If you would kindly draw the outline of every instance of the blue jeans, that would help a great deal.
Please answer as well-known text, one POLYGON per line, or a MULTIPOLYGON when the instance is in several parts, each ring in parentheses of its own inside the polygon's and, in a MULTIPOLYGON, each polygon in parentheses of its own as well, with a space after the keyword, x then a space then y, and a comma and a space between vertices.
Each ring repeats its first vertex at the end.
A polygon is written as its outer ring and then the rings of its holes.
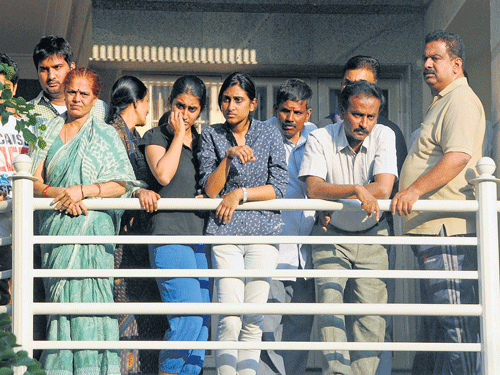
MULTIPOLYGON (((206 245, 149 245, 149 255, 152 268, 165 269, 209 269, 209 255, 210 247, 206 245)), ((211 290, 209 278, 156 278, 163 302, 170 302, 210 303, 211 290)), ((207 341, 209 332, 209 315, 190 316, 168 315, 170 329, 165 333, 164 340, 177 341, 207 341)), ((205 350, 160 350, 159 369, 163 372, 187 375, 198 375, 204 364, 205 350)))

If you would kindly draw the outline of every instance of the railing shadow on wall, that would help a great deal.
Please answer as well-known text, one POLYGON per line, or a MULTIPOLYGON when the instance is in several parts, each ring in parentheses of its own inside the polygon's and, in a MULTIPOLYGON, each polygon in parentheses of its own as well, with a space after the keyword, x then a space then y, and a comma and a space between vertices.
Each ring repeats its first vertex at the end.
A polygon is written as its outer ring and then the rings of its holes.
MULTIPOLYGON (((495 164, 491 158, 482 158, 477 165, 479 176, 470 182, 476 187, 477 201, 417 201, 412 209, 422 211, 476 212, 477 224, 477 237, 408 237, 404 236, 382 237, 352 236, 348 237, 284 236, 253 236, 61 236, 33 236, 33 211, 51 209, 51 198, 33 198, 33 177, 29 173, 31 161, 27 155, 19 155, 14 162, 16 172, 13 178, 13 202, 0 202, 0 212, 13 211, 13 270, 0 273, 1 278, 13 277, 13 306, 0 307, 0 312, 12 312, 13 330, 22 348, 32 355, 34 349, 282 349, 326 350, 451 351, 482 352, 482 374, 493 374, 500 366, 500 319, 500 302, 498 236, 498 213, 500 204, 497 200, 497 180, 493 175, 495 164), (393 342, 373 343, 351 342, 221 342, 123 341, 33 341, 33 316, 53 314, 104 315, 127 314, 200 314, 200 305, 191 303, 92 303, 33 303, 33 279, 51 277, 274 277, 326 277, 333 273, 338 277, 400 279, 479 279, 480 304, 456 305, 396 303, 390 304, 229 304, 213 303, 203 306, 203 314, 275 314, 320 315, 325 314, 358 315, 455 316, 479 316, 481 324, 481 343, 463 343, 393 342), (95 270, 59 270, 33 269, 33 244, 56 243, 65 244, 92 243, 145 243, 153 244, 184 244, 199 243, 216 244, 297 243, 420 244, 478 245, 478 271, 445 271, 393 270, 382 271, 358 270, 333 271, 321 270, 150 270, 115 270, 107 269, 95 270)), ((261 202, 250 202, 240 205, 237 210, 361 210, 358 200, 341 200, 336 202, 308 199, 283 199, 261 202)), ((164 210, 215 210, 221 199, 160 199, 158 207, 164 210)), ((84 202, 89 210, 118 209, 136 210, 141 209, 138 199, 92 199, 84 202)), ((390 200, 379 200, 380 209, 387 212, 390 208, 390 200)), ((2 239, 2 244, 9 244, 10 238, 2 239)))

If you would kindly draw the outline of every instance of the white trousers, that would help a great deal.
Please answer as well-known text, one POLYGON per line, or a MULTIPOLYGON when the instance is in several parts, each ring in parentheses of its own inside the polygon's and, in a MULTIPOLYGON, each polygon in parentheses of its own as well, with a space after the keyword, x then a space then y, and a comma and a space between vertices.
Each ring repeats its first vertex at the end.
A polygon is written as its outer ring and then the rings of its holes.
MULTIPOLYGON (((264 244, 256 245, 214 245, 212 249, 213 266, 217 269, 231 269, 235 270, 254 269, 275 269, 278 261, 278 251, 275 246, 264 244)), ((264 278, 216 278, 217 298, 219 303, 253 303, 262 304, 267 303, 270 279, 264 278)), ((217 330, 217 341, 240 341, 249 342, 262 340, 263 315, 245 315, 241 316, 225 315, 220 315, 217 330)), ((217 373, 221 375, 256 375, 260 354, 260 350, 217 350, 215 354, 217 373)))

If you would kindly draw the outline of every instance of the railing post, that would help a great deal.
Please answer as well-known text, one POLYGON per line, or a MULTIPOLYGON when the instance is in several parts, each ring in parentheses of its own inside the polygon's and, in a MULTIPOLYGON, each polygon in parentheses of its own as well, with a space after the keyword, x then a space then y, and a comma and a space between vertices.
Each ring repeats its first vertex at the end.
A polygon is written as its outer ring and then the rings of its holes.
MULTIPOLYGON (((28 155, 18 155, 13 162, 16 172, 12 177, 12 244, 13 248, 12 285, 12 327, 18 343, 22 346, 17 350, 26 350, 31 358, 33 354, 33 315, 32 311, 33 299, 33 182, 37 179, 30 174, 32 162, 28 155)), ((16 368, 16 374, 25 372, 16 368)))
POLYGON ((480 176, 471 182, 476 186, 476 194, 478 202, 477 222, 479 286, 479 301, 482 307, 481 326, 481 335, 482 375, 495 374, 500 368, 500 340, 497 340, 500 336, 500 290, 498 231, 497 204, 497 184, 500 180, 496 179, 493 175, 496 167, 494 162, 491 158, 483 157, 478 162, 476 167, 480 176))

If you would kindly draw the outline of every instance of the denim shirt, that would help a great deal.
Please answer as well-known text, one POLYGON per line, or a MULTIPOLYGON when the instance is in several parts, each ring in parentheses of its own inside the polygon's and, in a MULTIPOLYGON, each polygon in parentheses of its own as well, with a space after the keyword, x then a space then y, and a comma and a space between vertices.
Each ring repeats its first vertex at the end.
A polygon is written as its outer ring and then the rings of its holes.
MULTIPOLYGON (((218 195, 221 196, 236 189, 244 187, 249 188, 270 185, 274 188, 277 198, 283 198, 287 190, 288 176, 284 145, 281 134, 275 126, 270 126, 258 120, 253 119, 246 135, 246 144, 253 150, 256 160, 244 164, 237 158, 233 158, 225 186, 218 195)), ((223 225, 215 219, 215 211, 211 211, 206 231, 209 235, 276 235, 281 232, 283 224, 280 212, 274 211, 235 211, 230 222, 223 225)), ((199 155, 201 180, 200 185, 205 187, 209 176, 212 174, 225 156, 228 149, 238 145, 229 127, 225 124, 217 124, 208 127, 201 133, 201 145, 199 155)))

